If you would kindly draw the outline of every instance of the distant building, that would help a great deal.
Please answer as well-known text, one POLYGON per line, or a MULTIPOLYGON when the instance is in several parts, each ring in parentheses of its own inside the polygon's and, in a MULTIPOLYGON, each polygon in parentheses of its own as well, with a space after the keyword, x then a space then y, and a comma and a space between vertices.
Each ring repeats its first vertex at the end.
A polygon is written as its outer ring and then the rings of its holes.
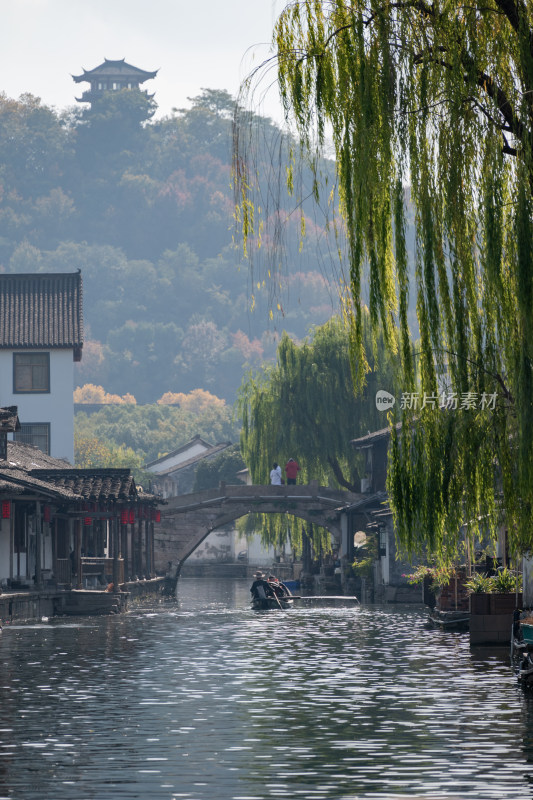
MULTIPOLYGON (((111 60, 105 59, 103 63, 91 70, 83 70, 83 75, 71 76, 76 83, 90 82, 90 89, 83 92, 81 97, 74 98, 79 102, 95 103, 106 92, 120 91, 124 89, 140 89, 140 85, 146 81, 156 77, 158 70, 152 71, 145 71, 129 64, 123 60, 111 60)), ((153 94, 147 96, 152 98, 153 94)))
POLYGON ((168 454, 146 464, 145 469, 154 474, 152 481, 152 490, 166 498, 192 492, 197 468, 201 461, 210 460, 232 446, 231 441, 212 445, 197 435, 190 441, 168 454))
POLYGON ((16 440, 39 447, 45 454, 74 463, 74 447, 73 362, 81 360, 83 340, 82 280, 79 273, 0 274, 0 407, 17 406, 22 424, 9 435, 16 440))
MULTIPOLYGON (((365 477, 361 479, 361 499, 352 506, 341 511, 342 539, 341 551, 348 564, 352 563, 358 549, 364 544, 364 540, 358 539, 358 534, 377 537, 377 557, 374 563, 373 587, 374 591, 373 602, 387 602, 418 603, 422 602, 422 590, 420 586, 410 586, 406 574, 413 571, 413 563, 399 558, 391 510, 389 506, 386 485, 390 428, 387 427, 351 441, 351 446, 356 450, 365 454, 365 477)), ((364 595, 365 591, 357 586, 358 595, 364 595)), ((397 429, 401 430, 401 425, 397 423, 397 429)))

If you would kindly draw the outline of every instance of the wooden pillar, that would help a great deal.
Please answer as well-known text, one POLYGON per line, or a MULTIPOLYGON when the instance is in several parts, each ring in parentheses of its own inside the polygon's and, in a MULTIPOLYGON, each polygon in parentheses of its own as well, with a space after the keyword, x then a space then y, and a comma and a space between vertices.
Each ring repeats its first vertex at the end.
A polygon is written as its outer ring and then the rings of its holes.
POLYGON ((43 536, 42 533, 42 522, 41 505, 39 501, 35 501, 35 531, 36 537, 35 560, 35 585, 40 589, 42 581, 41 567, 42 545, 43 536))
POLYGON ((76 563, 76 556, 74 542, 74 522, 73 518, 68 518, 67 522, 68 540, 68 549, 70 562, 71 566, 70 581, 71 587, 73 583, 73 569, 76 563), (73 558, 72 553, 75 553, 73 558))
POLYGON ((127 575, 128 580, 132 580, 134 572, 134 524, 128 524, 128 533, 127 537, 128 541, 128 562, 124 564, 125 576, 127 575))
POLYGON ((112 537, 113 559, 112 579, 114 591, 117 592, 119 588, 119 518, 114 518, 112 522, 112 537))
POLYGON ((145 528, 144 533, 144 576, 147 580, 150 576, 150 562, 149 539, 149 528, 150 522, 146 519, 144 527, 145 528))
POLYGON ((121 525, 121 555, 123 560, 124 570, 124 581, 126 581, 128 577, 127 569, 128 555, 128 546, 127 542, 128 534, 128 525, 121 525))
POLYGON ((9 558, 9 577, 11 581, 13 578, 13 560, 14 556, 15 532, 15 516, 18 512, 18 509, 14 502, 12 505, 12 511, 11 516, 9 521, 10 525, 10 535, 9 558))
POLYGON ((155 523, 151 522, 151 577, 155 577, 155 529, 154 524, 155 523))
POLYGON ((75 538, 75 551, 76 577, 76 588, 81 590, 83 583, 81 553, 82 535, 82 526, 83 520, 76 518, 74 522, 75 538))
POLYGON ((106 545, 107 529, 107 519, 102 519, 99 523, 98 549, 97 555, 102 558, 105 554, 106 545))
POLYGON ((130 579, 133 580, 135 579, 137 566, 136 563, 137 556, 136 549, 136 527, 135 523, 132 523, 131 528, 131 560, 130 579))
POLYGON ((146 527, 146 578, 153 578, 152 571, 152 546, 153 526, 153 522, 147 520, 146 527))
POLYGON ((50 524, 51 532, 52 540, 51 538, 52 554, 52 562, 51 566, 52 570, 52 575, 57 577, 57 572, 56 568, 57 562, 57 519, 58 518, 54 517, 50 524))
POLYGON ((135 549, 135 575, 138 579, 142 577, 142 536, 143 520, 139 518, 138 522, 136 534, 135 549))

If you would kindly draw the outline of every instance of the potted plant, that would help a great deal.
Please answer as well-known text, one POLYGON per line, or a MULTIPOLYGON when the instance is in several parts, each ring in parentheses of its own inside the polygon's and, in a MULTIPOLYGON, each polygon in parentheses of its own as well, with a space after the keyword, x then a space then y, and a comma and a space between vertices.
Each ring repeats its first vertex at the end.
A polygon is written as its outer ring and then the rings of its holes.
POLYGON ((511 613, 517 605, 521 606, 522 601, 521 588, 521 575, 520 575, 505 567, 499 569, 492 579, 492 592, 490 598, 490 613, 497 614, 511 613), (516 596, 518 589, 518 599, 516 596))
POLYGON ((492 591, 493 581, 492 577, 484 573, 474 572, 469 579, 465 582, 465 586, 470 592, 470 609, 472 614, 490 614, 490 602, 489 595, 492 591))
POLYGON ((519 607, 522 601, 521 591, 521 576, 506 567, 498 569, 495 575, 489 576, 484 573, 473 573, 465 584, 470 592, 471 614, 507 614, 513 611, 517 603, 516 591, 519 590, 518 599, 519 607))

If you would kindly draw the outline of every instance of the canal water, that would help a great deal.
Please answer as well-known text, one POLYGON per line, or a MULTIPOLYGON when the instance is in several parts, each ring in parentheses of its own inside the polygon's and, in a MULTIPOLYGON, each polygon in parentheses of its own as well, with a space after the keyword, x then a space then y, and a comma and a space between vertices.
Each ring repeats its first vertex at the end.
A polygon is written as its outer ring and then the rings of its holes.
POLYGON ((246 583, 182 579, 177 601, 141 606, 124 615, 104 618, 51 620, 36 624, 4 626, 0 639, 0 800, 269 800, 273 798, 316 800, 353 800, 357 798, 508 799, 533 798, 533 700, 517 684, 506 651, 471 651, 467 635, 426 628, 424 608, 384 606, 296 609, 284 612, 252 612, 249 607, 249 587, 246 583))

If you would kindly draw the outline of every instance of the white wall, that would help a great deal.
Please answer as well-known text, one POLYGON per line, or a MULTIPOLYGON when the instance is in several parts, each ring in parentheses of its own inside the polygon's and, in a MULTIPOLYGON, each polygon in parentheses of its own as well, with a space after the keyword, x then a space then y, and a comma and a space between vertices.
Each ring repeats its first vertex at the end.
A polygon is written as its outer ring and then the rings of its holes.
POLYGON ((217 562, 228 560, 233 561, 236 555, 235 550, 235 542, 237 535, 236 529, 230 530, 220 530, 212 532, 208 536, 196 549, 189 558, 190 562, 197 560, 217 562))
POLYGON ((261 541, 260 537, 256 535, 248 542, 248 564, 255 566, 266 567, 271 565, 275 557, 275 549, 271 546, 264 546, 261 541))
MULTIPOLYGON (((73 392, 73 351, 68 349, 47 350, 43 347, 36 352, 50 352, 50 393, 13 393, 13 350, 0 350, 0 407, 17 405, 20 423, 50 423, 50 455, 57 458, 66 458, 72 465, 74 461, 74 415, 73 392)), ((28 352, 21 349, 15 352, 28 352)))

